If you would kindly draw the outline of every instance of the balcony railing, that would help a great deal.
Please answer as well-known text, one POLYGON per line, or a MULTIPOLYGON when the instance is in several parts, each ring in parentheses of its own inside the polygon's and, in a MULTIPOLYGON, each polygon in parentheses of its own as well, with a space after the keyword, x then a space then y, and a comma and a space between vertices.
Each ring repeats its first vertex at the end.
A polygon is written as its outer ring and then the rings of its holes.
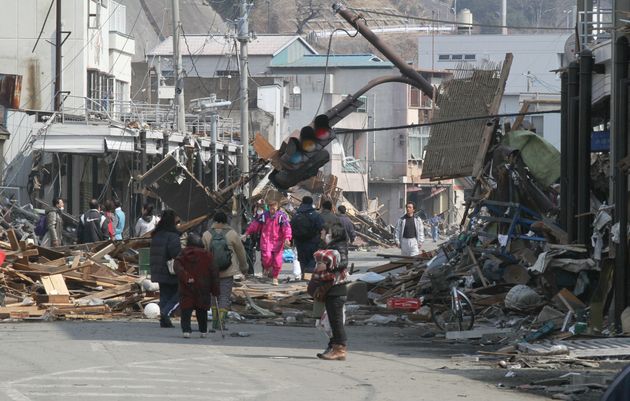
POLYGON ((604 41, 611 38, 611 31, 613 28, 613 14, 611 9, 595 8, 590 11, 582 11, 578 13, 578 33, 580 44, 580 49, 582 50, 586 48, 586 46, 604 41))
MULTIPOLYGON (((151 104, 141 102, 123 101, 108 99, 95 99, 86 97, 66 96, 63 100, 59 121, 64 122, 76 122, 90 124, 101 122, 113 122, 129 126, 136 122, 138 127, 142 127, 146 124, 155 129, 171 128, 175 123, 177 111, 177 105, 151 104)), ((210 136, 211 128, 211 121, 210 116, 204 113, 187 113, 186 118, 187 132, 195 132, 200 135, 210 136)), ((217 140, 233 142, 235 138, 235 132, 238 132, 238 127, 233 118, 219 118, 217 140)))

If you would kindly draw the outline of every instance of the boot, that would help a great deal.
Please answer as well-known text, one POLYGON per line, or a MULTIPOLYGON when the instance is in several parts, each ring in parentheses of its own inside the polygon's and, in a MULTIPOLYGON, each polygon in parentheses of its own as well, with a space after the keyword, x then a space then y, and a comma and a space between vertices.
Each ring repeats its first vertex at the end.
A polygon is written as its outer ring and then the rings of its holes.
POLYGON ((347 348, 345 345, 333 344, 332 347, 332 351, 328 352, 321 355, 320 359, 329 360, 334 360, 345 361, 346 357, 346 352, 347 348))
POLYGON ((332 351, 332 345, 329 343, 327 346, 327 347, 323 352, 319 353, 316 354, 318 358, 320 358, 321 359, 323 355, 328 353, 332 351))
POLYGON ((219 309, 219 311, 221 318, 221 322, 220 322, 222 326, 224 331, 227 331, 228 329, 227 327, 228 311, 227 309, 219 309))
POLYGON ((211 309, 212 309, 212 328, 211 332, 216 332, 214 331, 219 330, 219 312, 217 308, 213 306, 211 309))

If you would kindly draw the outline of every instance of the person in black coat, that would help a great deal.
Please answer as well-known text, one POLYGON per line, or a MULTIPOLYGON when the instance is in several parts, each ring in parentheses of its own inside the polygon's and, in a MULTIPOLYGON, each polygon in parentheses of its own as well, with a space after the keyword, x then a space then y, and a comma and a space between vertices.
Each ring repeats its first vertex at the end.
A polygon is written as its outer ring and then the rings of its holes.
POLYGON ((165 210, 162 214, 161 219, 152 234, 150 253, 151 280, 159 284, 160 292, 160 327, 173 327, 170 317, 178 302, 178 279, 174 272, 169 272, 169 261, 171 261, 179 255, 181 251, 180 234, 176 227, 179 219, 173 210, 165 210))

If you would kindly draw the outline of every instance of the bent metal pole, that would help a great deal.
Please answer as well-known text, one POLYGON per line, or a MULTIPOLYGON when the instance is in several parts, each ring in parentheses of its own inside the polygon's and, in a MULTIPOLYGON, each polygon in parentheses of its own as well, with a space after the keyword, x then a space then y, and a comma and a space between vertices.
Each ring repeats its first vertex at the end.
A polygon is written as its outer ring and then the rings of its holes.
POLYGON ((419 87, 426 96, 434 98, 434 87, 411 66, 403 60, 385 43, 361 21, 361 17, 347 10, 343 4, 339 3, 335 3, 331 8, 349 23, 390 61, 400 70, 402 74, 417 82, 419 87))

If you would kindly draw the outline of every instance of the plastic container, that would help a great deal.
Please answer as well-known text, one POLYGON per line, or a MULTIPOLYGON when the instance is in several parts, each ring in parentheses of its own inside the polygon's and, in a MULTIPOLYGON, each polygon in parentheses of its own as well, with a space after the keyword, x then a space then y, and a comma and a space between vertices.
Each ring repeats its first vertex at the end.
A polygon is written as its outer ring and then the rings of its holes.
POLYGON ((394 310, 401 310, 409 312, 413 312, 421 308, 422 304, 421 300, 417 298, 411 298, 391 297, 387 302, 387 308, 394 310))
POLYGON ((150 272, 150 248, 140 248, 139 250, 138 248, 139 268, 139 275, 141 276, 145 276, 149 274, 150 272))

